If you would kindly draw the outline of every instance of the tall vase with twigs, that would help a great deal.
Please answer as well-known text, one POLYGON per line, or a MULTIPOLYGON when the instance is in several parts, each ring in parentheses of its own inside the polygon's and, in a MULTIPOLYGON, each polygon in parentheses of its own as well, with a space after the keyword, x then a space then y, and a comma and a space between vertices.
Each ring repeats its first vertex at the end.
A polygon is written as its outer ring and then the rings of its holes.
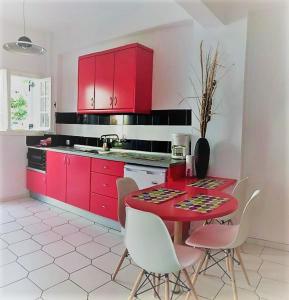
POLYGON ((199 178, 205 178, 207 174, 209 165, 210 151, 210 147, 208 142, 206 138, 206 135, 208 124, 211 120, 213 115, 215 114, 214 109, 214 97, 217 86, 217 75, 220 68, 223 68, 223 66, 219 64, 219 51, 217 46, 215 50, 204 51, 203 46, 203 40, 200 44, 200 65, 201 75, 199 80, 201 87, 200 93, 198 93, 196 88, 192 79, 191 78, 191 82, 195 96, 183 98, 181 102, 190 99, 196 100, 197 104, 197 112, 193 111, 193 112, 199 123, 200 138, 198 140, 196 144, 194 153, 195 157, 195 164, 196 176, 199 178))

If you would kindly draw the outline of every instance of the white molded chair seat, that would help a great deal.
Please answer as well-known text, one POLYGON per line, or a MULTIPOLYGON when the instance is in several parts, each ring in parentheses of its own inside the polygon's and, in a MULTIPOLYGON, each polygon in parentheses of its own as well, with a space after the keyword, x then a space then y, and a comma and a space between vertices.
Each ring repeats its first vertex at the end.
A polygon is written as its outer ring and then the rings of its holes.
POLYGON ((239 229, 239 225, 228 225, 214 224, 210 224, 198 228, 192 232, 190 237, 186 240, 186 244, 195 247, 203 248, 218 249, 227 249, 230 245, 235 239, 238 233, 239 229))
POLYGON ((193 249, 184 245, 174 245, 177 258, 182 268, 187 268, 195 264, 200 258, 203 252, 198 250, 199 249, 194 249, 194 251, 191 250, 193 249))

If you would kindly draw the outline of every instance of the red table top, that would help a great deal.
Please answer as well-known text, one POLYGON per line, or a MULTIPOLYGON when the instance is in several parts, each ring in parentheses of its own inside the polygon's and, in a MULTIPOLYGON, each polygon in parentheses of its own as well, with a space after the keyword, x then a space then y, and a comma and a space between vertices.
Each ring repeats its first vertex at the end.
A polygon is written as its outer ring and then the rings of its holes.
POLYGON ((163 184, 146 189, 135 192, 127 196, 125 200, 126 205, 136 209, 153 213, 165 220, 187 222, 211 219, 221 217, 229 214, 235 211, 238 207, 238 200, 232 196, 221 191, 237 182, 233 179, 215 178, 224 180, 224 184, 214 189, 209 190, 207 189, 187 186, 187 184, 197 180, 196 178, 183 178, 172 182, 167 182, 163 184), (211 212, 205 213, 200 213, 181 209, 174 206, 177 203, 199 194, 210 195, 229 198, 229 201, 223 204, 211 212), (157 204, 136 199, 132 197, 146 191, 161 187, 186 191, 187 193, 174 198, 163 203, 157 204))

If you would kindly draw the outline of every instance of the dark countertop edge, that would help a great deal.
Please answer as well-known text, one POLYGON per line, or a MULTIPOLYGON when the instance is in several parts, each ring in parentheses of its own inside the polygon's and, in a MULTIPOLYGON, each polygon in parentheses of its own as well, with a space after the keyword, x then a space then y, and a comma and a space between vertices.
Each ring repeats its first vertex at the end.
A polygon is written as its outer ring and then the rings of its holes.
POLYGON ((173 159, 166 161, 157 161, 145 160, 129 158, 118 157, 117 155, 112 155, 98 154, 85 152, 74 150, 72 151, 68 149, 59 149, 52 147, 43 147, 31 146, 27 146, 28 148, 41 149, 46 151, 50 151, 62 153, 65 153, 73 155, 77 155, 87 157, 116 161, 132 164, 141 165, 143 165, 155 167, 161 167, 168 168, 175 165, 181 164, 185 164, 185 160, 173 160, 173 159))

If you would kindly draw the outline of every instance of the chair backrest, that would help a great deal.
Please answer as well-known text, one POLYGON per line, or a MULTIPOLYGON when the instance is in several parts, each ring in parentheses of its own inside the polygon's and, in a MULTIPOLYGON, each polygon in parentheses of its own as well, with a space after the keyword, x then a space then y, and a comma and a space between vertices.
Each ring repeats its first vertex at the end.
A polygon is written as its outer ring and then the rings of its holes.
POLYGON ((124 178, 118 178, 116 182, 117 187, 118 199, 118 219, 120 223, 123 228, 125 227, 126 217, 125 205, 124 200, 125 196, 126 196, 131 193, 139 190, 139 189, 136 183, 133 179, 126 177, 124 178))
POLYGON ((165 274, 179 271, 181 267, 176 254, 174 246, 168 231, 163 221, 158 216, 151 213, 137 210, 130 207, 126 207, 126 220, 125 243, 129 253, 136 264, 148 272, 165 274))
POLYGON ((259 193, 260 195, 260 190, 255 190, 246 205, 243 211, 239 225, 235 225, 233 226, 238 226, 238 232, 235 239, 229 247, 230 248, 235 248, 241 245, 247 240, 249 233, 249 231, 255 215, 256 215, 258 207, 259 207, 260 200, 259 193))
POLYGON ((240 201, 244 202, 244 192, 245 188, 248 183, 248 177, 246 177, 241 179, 240 179, 235 186, 232 192, 232 195, 240 201))

